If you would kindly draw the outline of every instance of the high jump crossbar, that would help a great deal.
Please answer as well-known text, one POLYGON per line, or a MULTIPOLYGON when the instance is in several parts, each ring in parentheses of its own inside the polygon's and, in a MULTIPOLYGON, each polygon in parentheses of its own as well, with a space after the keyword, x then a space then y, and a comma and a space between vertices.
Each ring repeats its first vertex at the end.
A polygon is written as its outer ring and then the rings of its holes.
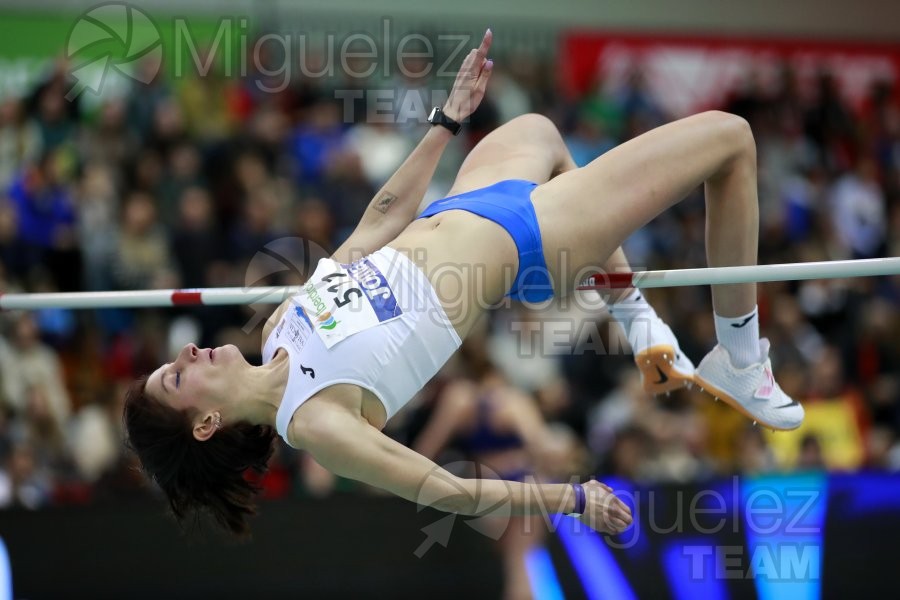
POLYGON ((777 281, 847 278, 858 277, 896 275, 900 274, 900 257, 759 265, 647 271, 616 273, 598 273, 591 276, 575 289, 582 290, 595 290, 633 287, 640 288, 652 288, 770 282, 777 281))
MULTIPOLYGON (((598 290, 630 287, 651 288, 799 280, 844 278, 874 276, 900 275, 900 257, 761 265, 593 274, 577 287, 578 290, 598 290)), ((300 291, 301 286, 264 286, 185 289, 46 293, 12 293, 0 295, 0 310, 30 310, 52 308, 83 309, 114 308, 147 308, 151 307, 278 304, 300 291)))

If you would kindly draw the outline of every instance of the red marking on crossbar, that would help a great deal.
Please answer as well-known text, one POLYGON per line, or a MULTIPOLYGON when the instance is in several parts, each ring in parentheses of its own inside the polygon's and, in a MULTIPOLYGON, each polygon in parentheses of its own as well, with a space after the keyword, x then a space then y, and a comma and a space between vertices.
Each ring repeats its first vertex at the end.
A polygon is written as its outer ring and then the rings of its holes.
POLYGON ((202 305, 202 299, 201 292, 194 292, 174 291, 171 296, 172 304, 176 306, 185 305, 202 305))
POLYGON ((633 284, 633 273, 595 273, 585 280, 582 284, 577 287, 578 290, 598 289, 619 289, 631 287, 633 284))

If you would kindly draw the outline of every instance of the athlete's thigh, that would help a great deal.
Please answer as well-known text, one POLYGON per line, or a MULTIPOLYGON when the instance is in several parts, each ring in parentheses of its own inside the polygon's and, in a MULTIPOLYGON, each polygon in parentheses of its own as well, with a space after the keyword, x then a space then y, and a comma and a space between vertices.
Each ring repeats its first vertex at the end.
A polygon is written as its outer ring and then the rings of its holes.
POLYGON ((459 194, 485 187, 506 179, 524 179, 539 183, 548 181, 562 160, 568 155, 561 137, 555 126, 548 118, 535 114, 527 114, 513 119, 485 136, 468 154, 460 169, 448 196, 459 194))
POLYGON ((724 113, 712 112, 692 116, 654 129, 607 152, 586 166, 563 174, 536 188, 531 195, 541 231, 546 260, 558 292, 565 293, 590 270, 598 270, 612 253, 630 235, 723 168, 741 150, 740 144, 752 139, 744 120, 724 113))

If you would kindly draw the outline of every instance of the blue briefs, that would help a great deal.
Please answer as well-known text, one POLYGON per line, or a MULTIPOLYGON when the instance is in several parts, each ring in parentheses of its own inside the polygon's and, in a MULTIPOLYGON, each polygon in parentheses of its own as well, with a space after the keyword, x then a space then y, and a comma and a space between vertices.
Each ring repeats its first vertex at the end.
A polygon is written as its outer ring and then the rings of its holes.
POLYGON ((516 300, 531 302, 540 302, 553 297, 553 290, 543 251, 541 235, 530 195, 537 184, 527 180, 505 180, 486 187, 438 200, 430 204, 417 218, 426 218, 447 210, 464 210, 495 222, 506 230, 513 239, 518 251, 519 264, 515 280, 506 295, 516 300))

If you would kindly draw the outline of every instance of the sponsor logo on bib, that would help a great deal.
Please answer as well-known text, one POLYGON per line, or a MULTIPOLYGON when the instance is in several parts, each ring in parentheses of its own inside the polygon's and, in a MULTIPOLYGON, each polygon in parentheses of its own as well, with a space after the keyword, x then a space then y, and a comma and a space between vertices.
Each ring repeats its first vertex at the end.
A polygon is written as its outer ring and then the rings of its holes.
POLYGON ((315 316, 319 323, 319 328, 331 331, 340 323, 333 316, 331 312, 326 308, 328 308, 324 300, 318 292, 314 284, 311 281, 306 284, 305 289, 316 311, 315 316))
POLYGON ((333 330, 339 322, 335 320, 333 316, 330 312, 327 312, 322 315, 318 316, 320 323, 319 327, 326 330, 333 330))

